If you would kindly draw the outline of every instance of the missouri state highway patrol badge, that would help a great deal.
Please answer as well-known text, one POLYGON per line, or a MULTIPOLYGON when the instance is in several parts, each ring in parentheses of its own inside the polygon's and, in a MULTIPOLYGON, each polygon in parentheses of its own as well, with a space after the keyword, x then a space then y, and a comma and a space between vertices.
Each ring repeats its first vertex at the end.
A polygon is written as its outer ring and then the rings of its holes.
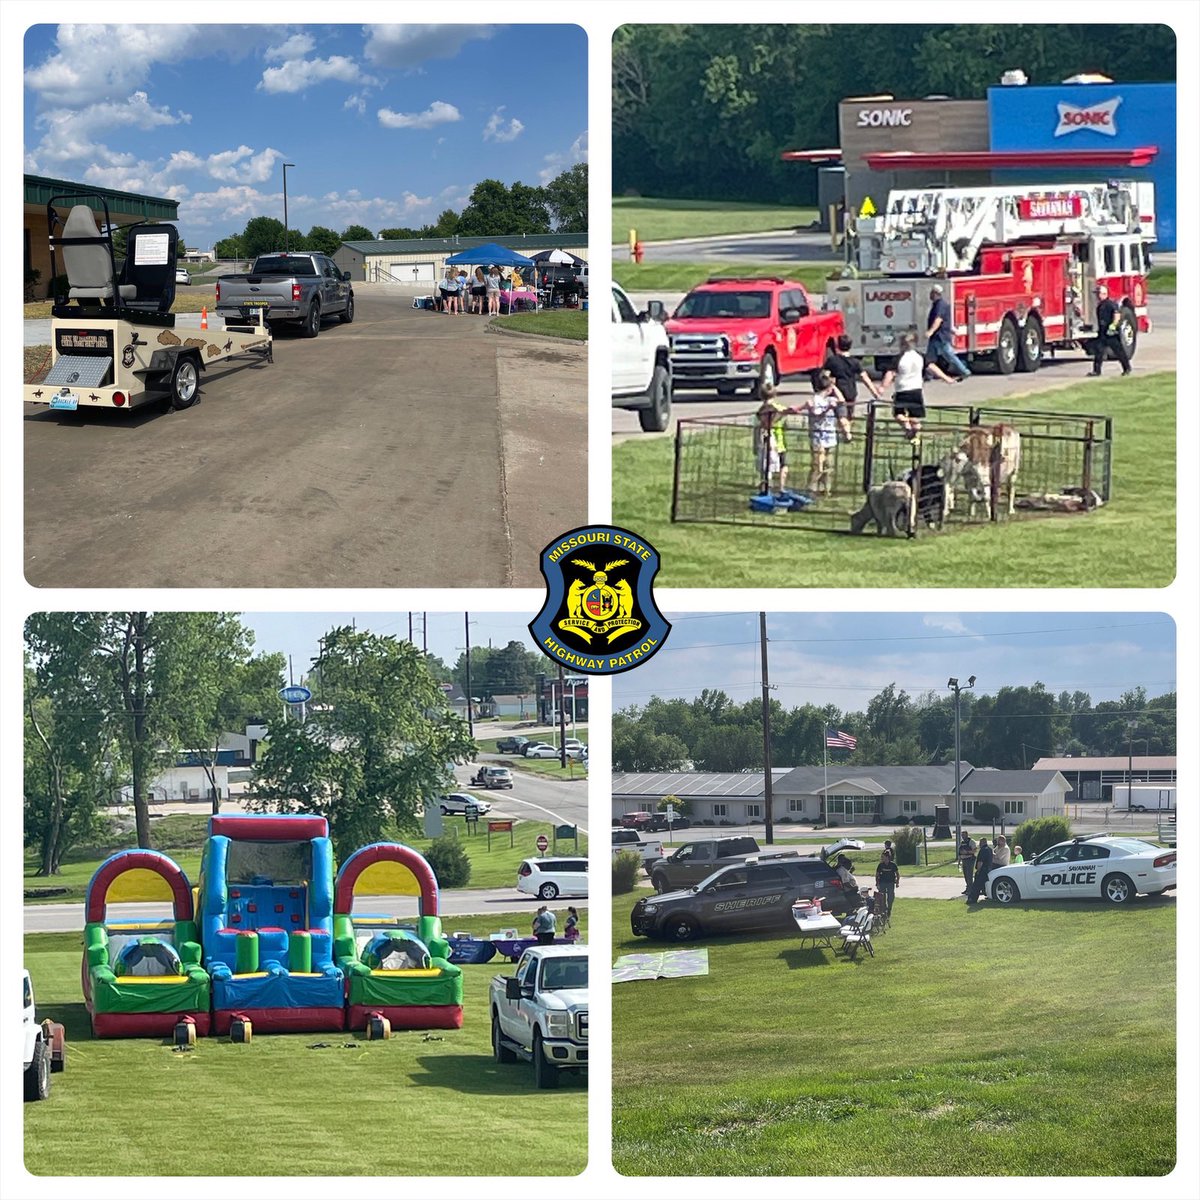
POLYGON ((586 526, 569 531, 542 550, 539 566, 547 584, 547 600, 528 628, 543 654, 569 669, 590 674, 617 674, 640 665, 660 649, 671 628, 655 604, 651 583, 659 567, 659 554, 643 539, 626 530, 611 526, 586 526))

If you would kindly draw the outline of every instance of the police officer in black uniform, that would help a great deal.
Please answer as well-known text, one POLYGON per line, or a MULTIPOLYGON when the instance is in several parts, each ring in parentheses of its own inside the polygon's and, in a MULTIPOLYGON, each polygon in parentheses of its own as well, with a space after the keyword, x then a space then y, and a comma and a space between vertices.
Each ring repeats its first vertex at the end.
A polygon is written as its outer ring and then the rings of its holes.
POLYGON ((1122 376, 1131 375, 1130 361, 1120 335, 1121 308, 1110 298, 1107 286, 1100 283, 1096 288, 1097 304, 1097 335, 1093 343, 1093 365, 1090 375, 1100 376, 1107 353, 1110 349, 1122 366, 1122 376))

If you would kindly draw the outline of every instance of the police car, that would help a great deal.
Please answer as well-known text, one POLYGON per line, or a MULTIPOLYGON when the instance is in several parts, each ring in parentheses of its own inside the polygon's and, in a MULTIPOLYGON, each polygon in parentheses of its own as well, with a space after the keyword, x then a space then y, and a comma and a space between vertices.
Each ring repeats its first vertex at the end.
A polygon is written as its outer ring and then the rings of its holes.
POLYGON ((1176 887, 1176 852, 1137 838, 1108 834, 1077 837, 1051 847, 1030 861, 992 869, 987 882, 987 893, 991 899, 1001 904, 1047 899, 1104 899, 1113 904, 1129 904, 1138 893, 1155 896, 1176 887))

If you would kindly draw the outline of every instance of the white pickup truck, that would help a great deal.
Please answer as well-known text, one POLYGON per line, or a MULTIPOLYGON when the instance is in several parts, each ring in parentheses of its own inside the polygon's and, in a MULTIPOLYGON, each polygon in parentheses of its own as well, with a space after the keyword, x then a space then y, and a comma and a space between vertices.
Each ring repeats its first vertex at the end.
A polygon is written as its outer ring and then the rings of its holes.
POLYGON ((26 1101, 44 1100, 49 1097, 51 1072, 58 1073, 65 1069, 66 1056, 65 1033, 62 1025, 48 1020, 38 1023, 32 983, 28 970, 23 972, 24 1096, 26 1101))
POLYGON ((494 975, 490 987, 491 1028, 494 1059, 499 1063, 510 1063, 520 1059, 532 1062, 536 1087, 543 1089, 558 1087, 560 1071, 571 1070, 586 1072, 588 1056, 588 947, 573 945, 541 945, 527 948, 518 963, 515 976, 494 975))
POLYGON ((662 842, 657 839, 646 838, 635 829, 612 829, 612 852, 614 856, 621 851, 628 851, 638 854, 648 874, 654 865, 663 858, 664 852, 662 842))
POLYGON ((612 286, 612 407, 637 411, 641 429, 646 432, 664 432, 670 421, 673 383, 668 337, 663 321, 665 314, 662 303, 651 301, 646 311, 639 314, 624 291, 615 282, 612 286))

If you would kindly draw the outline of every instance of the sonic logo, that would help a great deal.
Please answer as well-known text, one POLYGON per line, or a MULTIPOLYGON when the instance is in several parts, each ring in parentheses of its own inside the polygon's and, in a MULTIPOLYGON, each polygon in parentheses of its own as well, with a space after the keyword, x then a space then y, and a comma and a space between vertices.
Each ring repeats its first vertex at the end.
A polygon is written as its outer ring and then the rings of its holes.
POLYGON ((1086 107, 1078 107, 1063 103, 1057 103, 1058 124, 1054 132, 1055 138, 1084 130, 1088 130, 1111 137, 1117 136, 1115 113, 1123 98, 1118 96, 1098 104, 1086 107))

